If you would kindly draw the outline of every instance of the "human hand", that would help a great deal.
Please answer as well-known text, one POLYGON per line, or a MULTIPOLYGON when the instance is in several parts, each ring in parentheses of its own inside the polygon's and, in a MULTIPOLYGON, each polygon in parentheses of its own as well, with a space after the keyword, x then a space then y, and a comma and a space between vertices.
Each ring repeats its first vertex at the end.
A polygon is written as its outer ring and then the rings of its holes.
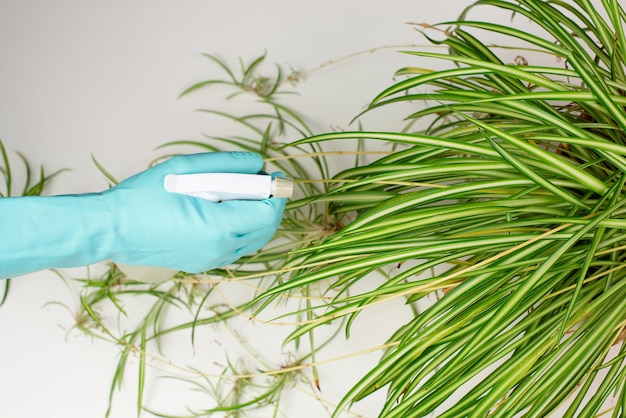
POLYGON ((287 199, 272 198, 260 201, 229 201, 214 203, 199 198, 168 192, 163 187, 164 179, 167 174, 187 174, 216 172, 256 174, 263 168, 263 159, 257 154, 246 152, 215 152, 177 156, 123 181, 113 188, 102 193, 102 200, 112 214, 114 239, 106 241, 111 241, 110 260, 122 264, 163 267, 194 273, 229 264, 243 256, 259 249, 271 239, 280 223, 287 199))

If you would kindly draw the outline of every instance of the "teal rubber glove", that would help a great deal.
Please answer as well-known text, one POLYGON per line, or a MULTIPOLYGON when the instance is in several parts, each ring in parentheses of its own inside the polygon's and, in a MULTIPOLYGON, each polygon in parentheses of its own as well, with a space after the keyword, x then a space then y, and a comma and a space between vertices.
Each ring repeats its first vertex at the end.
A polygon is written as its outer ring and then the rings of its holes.
POLYGON ((45 269, 83 266, 107 260, 129 265, 161 267, 193 273, 197 273, 228 264, 261 248, 272 238, 282 218, 286 200, 273 198, 260 201, 230 201, 214 203, 198 198, 165 191, 163 184, 166 174, 185 174, 216 172, 256 174, 262 169, 263 161, 259 155, 247 152, 218 152, 177 156, 123 181, 115 187, 100 193, 43 197, 13 197, 0 199, 0 218, 2 233, 0 244, 0 279, 45 269))

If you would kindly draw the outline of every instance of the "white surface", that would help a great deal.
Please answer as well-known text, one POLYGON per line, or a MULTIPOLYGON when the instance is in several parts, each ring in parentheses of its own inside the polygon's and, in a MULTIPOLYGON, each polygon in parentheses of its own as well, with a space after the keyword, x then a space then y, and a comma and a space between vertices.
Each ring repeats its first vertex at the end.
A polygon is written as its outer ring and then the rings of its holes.
MULTIPOLYGON (((424 42, 405 21, 436 23, 456 16, 469 1, 393 0, 295 2, 291 0, 244 1, 240 0, 139 1, 27 0, 0 2, 0 136, 8 149, 22 151, 35 165, 44 164, 48 171, 69 167, 73 170, 55 180, 52 192, 73 193, 102 190, 108 185, 91 160, 91 154, 118 179, 144 169, 159 153, 154 148, 168 141, 185 138, 199 140, 208 127, 206 115, 193 112, 198 106, 219 107, 222 96, 197 95, 177 100, 178 94, 191 84, 218 74, 201 53, 213 53, 235 64, 237 58, 252 59, 267 50, 269 64, 276 62, 302 71, 362 50, 383 46, 424 42)), ((75 306, 71 291, 49 271, 14 279, 7 304, 0 309, 0 417, 84 418, 104 416, 118 349, 70 331, 72 317, 58 305, 43 306, 54 300, 75 306)), ((408 57, 381 51, 338 63, 313 73, 300 88, 300 108, 307 109, 320 128, 343 127, 374 95, 391 82, 392 74, 408 57)), ((336 402, 342 388, 346 389, 378 358, 377 354, 335 363, 321 369, 324 395, 336 402)), ((328 358, 370 347, 373 330, 379 330, 381 343, 394 310, 389 306, 363 314, 367 329, 356 330, 351 342, 323 355, 328 358)), ((128 385, 116 398, 112 418, 136 417, 134 375, 128 371, 128 385)), ((165 399, 183 413, 185 393, 160 393, 159 382, 148 382, 146 397, 147 405, 162 405, 165 399)), ((280 353, 280 340, 260 325, 246 325, 254 341, 280 353)), ((291 400, 297 418, 325 416, 314 403, 291 400)), ((373 129, 399 121, 373 120, 373 129)), ((367 418, 375 415, 366 405, 361 411, 367 418)), ((205 336, 208 347, 218 337, 205 336)), ((181 344, 182 350, 189 349, 187 338, 181 344)), ((229 130, 229 125, 210 128, 229 130)))

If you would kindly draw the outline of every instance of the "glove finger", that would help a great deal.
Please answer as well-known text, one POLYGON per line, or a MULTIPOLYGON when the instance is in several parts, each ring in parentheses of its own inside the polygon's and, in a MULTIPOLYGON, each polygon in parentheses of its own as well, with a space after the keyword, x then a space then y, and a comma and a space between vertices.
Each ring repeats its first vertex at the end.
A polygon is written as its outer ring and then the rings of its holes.
POLYGON ((262 248, 271 241, 276 232, 277 224, 264 227, 244 233, 240 233, 235 236, 237 246, 222 257, 218 264, 221 266, 231 264, 238 259, 246 255, 252 254, 262 248))
POLYGON ((278 228, 282 220, 287 201, 287 198, 271 198, 263 201, 269 209, 270 215, 274 221, 275 228, 278 228))
POLYGON ((269 242, 275 234, 276 230, 272 225, 267 227, 258 229, 238 236, 236 243, 237 244, 236 249, 233 250, 232 254, 241 256, 257 250, 269 242), (256 246, 256 248, 246 253, 242 253, 242 248, 248 248, 256 246))
POLYGON ((256 231, 250 234, 247 238, 251 239, 248 244, 237 249, 228 257, 219 262, 219 266, 222 267, 226 265, 232 264, 244 256, 252 254, 256 252, 268 243, 271 239, 274 234, 269 231, 265 231, 264 235, 262 231, 256 231), (252 234, 256 237, 251 238, 252 234))
POLYGON ((233 152, 214 152, 175 156, 153 168, 165 174, 186 174, 218 172, 254 174, 258 172, 262 169, 264 163, 262 157, 258 154, 250 152, 237 151, 233 152))
POLYGON ((263 239, 257 240, 253 243, 246 246, 240 248, 235 251, 235 256, 242 257, 246 255, 250 255, 256 252, 265 246, 271 239, 272 235, 269 235, 263 239))
POLYGON ((225 251, 220 257, 215 260, 213 265, 205 265, 192 269, 196 271, 203 271, 215 267, 220 267, 231 264, 243 256, 253 253, 265 246, 273 237, 280 223, 286 199, 269 199, 262 201, 230 201, 221 203, 197 202, 204 207, 212 206, 213 211, 209 210, 209 215, 218 208, 223 213, 221 225, 231 224, 235 228, 230 232, 228 237, 224 237, 223 247, 225 251), (236 220, 236 227, 230 223, 236 220))
POLYGON ((231 225, 231 236, 237 237, 246 235, 254 231, 269 228, 276 230, 280 224, 286 203, 286 199, 271 198, 259 201, 238 201, 238 200, 222 202, 217 204, 213 203, 199 206, 206 211, 207 218, 215 217, 218 210, 219 212, 219 218, 223 220, 223 225, 231 225))

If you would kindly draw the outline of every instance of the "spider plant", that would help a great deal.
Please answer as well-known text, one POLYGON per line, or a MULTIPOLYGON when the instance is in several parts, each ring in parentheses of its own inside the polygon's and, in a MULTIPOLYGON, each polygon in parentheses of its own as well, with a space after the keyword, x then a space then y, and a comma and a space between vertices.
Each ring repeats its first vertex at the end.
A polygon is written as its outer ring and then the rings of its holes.
POLYGON ((626 159, 626 97, 624 11, 617 0, 603 0, 594 6, 589 1, 481 0, 465 11, 459 20, 420 29, 432 42, 447 47, 447 53, 408 51, 420 65, 431 59, 449 62, 449 69, 435 71, 419 66, 400 69, 398 75, 407 77, 374 97, 367 111, 409 101, 416 105, 404 132, 345 132, 324 134, 300 140, 295 145, 352 139, 387 141, 403 147, 373 163, 344 170, 334 178, 343 181, 321 197, 341 212, 357 212, 355 220, 329 237, 295 253, 304 268, 281 275, 283 283, 267 289, 250 306, 271 301, 301 287, 322 282, 336 293, 333 300, 311 308, 317 318, 299 327, 286 342, 339 318, 348 318, 346 333, 363 309, 399 298, 415 301, 437 293, 440 300, 395 331, 380 362, 349 390, 334 414, 338 416, 345 407, 385 387, 387 396, 379 417, 419 417, 434 413, 439 417, 510 417, 514 416, 545 417, 561 406, 560 417, 595 416, 607 407, 615 418, 626 412, 623 336, 626 323, 625 205, 626 159), (374 271, 393 264, 400 266, 383 284, 360 294, 344 294, 374 271), (510 23, 466 19, 483 7, 501 8, 516 17, 510 23), (480 39, 508 37, 520 52, 517 60, 507 59, 510 49, 480 39), (523 20, 524 30, 514 26, 523 20))
MULTIPOLYGON (((240 76, 220 60, 209 56, 228 76, 223 80, 211 80, 192 86, 186 93, 221 84, 255 94, 264 110, 243 117, 206 109, 204 113, 233 119, 245 134, 178 142, 211 150, 227 146, 258 151, 299 182, 300 196, 289 204, 281 231, 271 246, 231 267, 198 276, 179 275, 172 283, 148 287, 128 280, 115 270, 103 279, 84 281, 89 291, 81 296, 81 306, 93 326, 86 330, 125 347, 113 382, 120 385, 128 354, 139 354, 138 410, 141 410, 148 345, 167 335, 191 329, 194 336, 202 327, 238 317, 253 319, 275 316, 276 302, 285 309, 279 318, 294 317, 284 345, 310 348, 295 363, 313 363, 320 344, 315 338, 328 323, 343 327, 347 337, 366 309, 396 301, 404 302, 412 318, 394 330, 378 363, 353 385, 332 413, 339 418, 352 405, 380 390, 387 391, 380 417, 479 417, 548 416, 558 409, 560 417, 593 416, 607 412, 616 418, 626 412, 623 336, 626 325, 625 202, 626 136, 625 13, 617 0, 602 0, 594 4, 584 0, 482 0, 465 10, 457 21, 415 26, 427 39, 447 52, 406 51, 417 64, 397 71, 399 81, 374 98, 365 113, 408 103, 414 106, 405 129, 384 132, 360 130, 314 134, 297 114, 274 99, 289 78, 280 71, 274 80, 255 76, 260 60, 242 68, 240 76), (138 327, 120 334, 111 331, 96 308, 106 303, 124 313, 119 297, 146 293, 156 301, 138 327), (220 282, 248 285, 250 291, 233 303, 216 303, 220 282), (334 175, 325 145, 345 152, 357 156, 344 171, 334 175), (486 8, 498 8, 514 16, 510 23, 469 19, 486 8), (192 319, 164 327, 160 318, 171 305, 187 310, 192 319), (370 143, 392 147, 394 151, 368 164, 358 157, 370 143), (305 138, 282 146, 287 131, 305 138), (432 61, 447 63, 447 69, 433 70, 426 64, 432 61), (304 181, 316 177, 321 185, 304 181), (306 164, 297 154, 309 155, 306 164)), ((191 415, 244 411, 277 401, 277 392, 271 389, 228 403, 220 391, 218 407, 191 415)), ((200 388, 208 393, 217 387, 207 383, 200 388)))

